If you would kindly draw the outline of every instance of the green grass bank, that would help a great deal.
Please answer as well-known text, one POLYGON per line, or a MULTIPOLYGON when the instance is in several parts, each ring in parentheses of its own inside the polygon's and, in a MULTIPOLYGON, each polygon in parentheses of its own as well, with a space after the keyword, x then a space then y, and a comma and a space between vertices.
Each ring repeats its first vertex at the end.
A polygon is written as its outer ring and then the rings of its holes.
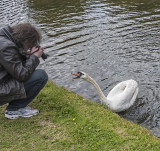
POLYGON ((124 119, 113 113, 104 106, 85 99, 82 97, 74 93, 69 91, 62 87, 58 86, 51 82, 48 82, 44 89, 40 93, 37 97, 32 103, 31 106, 40 110, 40 113, 36 116, 29 118, 21 118, 14 120, 9 120, 4 117, 5 106, 0 106, 0 151, 68 151, 73 151, 71 150, 80 151, 160 151, 160 140, 152 135, 150 131, 138 125, 128 121, 124 119))

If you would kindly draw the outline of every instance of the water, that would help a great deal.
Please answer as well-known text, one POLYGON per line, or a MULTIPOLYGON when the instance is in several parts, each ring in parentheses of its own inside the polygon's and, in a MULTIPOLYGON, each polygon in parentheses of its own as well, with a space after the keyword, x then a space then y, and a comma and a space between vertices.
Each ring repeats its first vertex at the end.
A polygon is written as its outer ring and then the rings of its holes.
POLYGON ((15 24, 23 22, 30 22, 42 31, 43 39, 42 45, 45 46, 45 50, 50 56, 46 61, 42 61, 39 67, 45 69, 49 75, 49 76, 56 84, 61 85, 81 95, 98 103, 100 103, 99 99, 92 85, 82 80, 74 80, 70 72, 84 71, 94 78, 100 86, 106 96, 109 92, 118 82, 132 78, 139 83, 139 92, 137 100, 134 106, 125 112, 120 113, 119 115, 127 119, 140 124, 150 129, 154 135, 160 137, 160 54, 160 0, 132 0, 132 2, 129 0, 97 0, 93 1, 89 0, 83 1, 85 0, 44 0, 0 0, 0 25, 3 26, 7 24, 15 24))

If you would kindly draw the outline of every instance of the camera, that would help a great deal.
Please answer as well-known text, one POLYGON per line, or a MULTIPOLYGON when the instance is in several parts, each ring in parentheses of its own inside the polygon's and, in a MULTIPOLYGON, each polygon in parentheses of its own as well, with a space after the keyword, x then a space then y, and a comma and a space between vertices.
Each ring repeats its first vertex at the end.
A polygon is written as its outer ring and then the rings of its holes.
MULTIPOLYGON (((43 52, 42 56, 40 57, 44 60, 47 59, 49 55, 43 52)), ((37 45, 36 48, 39 48, 35 51, 39 51, 39 50, 41 46, 39 45, 37 45)))
POLYGON ((45 53, 43 53, 41 57, 43 60, 47 59, 47 58, 49 55, 45 53))

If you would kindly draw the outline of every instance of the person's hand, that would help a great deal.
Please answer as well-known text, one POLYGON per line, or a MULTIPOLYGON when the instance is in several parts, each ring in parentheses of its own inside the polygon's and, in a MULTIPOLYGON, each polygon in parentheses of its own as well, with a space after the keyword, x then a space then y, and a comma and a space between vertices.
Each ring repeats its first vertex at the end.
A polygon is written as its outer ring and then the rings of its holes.
POLYGON ((39 59, 42 55, 44 50, 44 48, 42 47, 39 48, 39 51, 36 52, 35 51, 38 49, 36 46, 31 49, 31 53, 33 53, 35 56, 37 56, 39 59), (35 52, 35 53, 34 52, 35 52))

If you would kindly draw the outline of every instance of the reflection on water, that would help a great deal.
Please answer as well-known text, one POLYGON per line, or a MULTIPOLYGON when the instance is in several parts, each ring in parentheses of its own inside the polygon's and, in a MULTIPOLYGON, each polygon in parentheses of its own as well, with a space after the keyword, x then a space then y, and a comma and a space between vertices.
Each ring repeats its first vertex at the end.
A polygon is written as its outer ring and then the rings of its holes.
POLYGON ((0 19, 1 23, 12 24, 24 21, 28 21, 40 28, 43 35, 43 44, 46 48, 45 50, 50 56, 46 61, 41 63, 40 67, 46 69, 51 79, 59 85, 62 85, 90 99, 99 103, 99 99, 94 89, 90 84, 80 80, 73 80, 71 74, 72 71, 84 71, 91 75, 99 84, 103 91, 106 95, 118 82, 129 79, 135 79, 139 84, 139 92, 137 101, 133 107, 129 110, 120 114, 122 116, 127 119, 141 124, 150 129, 156 135, 160 137, 160 93, 159 95, 160 87, 160 67, 159 63, 160 59, 160 1, 158 0, 115 0, 97 0, 93 1, 77 0, 69 0, 65 1, 59 0, 28 0, 24 1, 18 0, 14 0, 10 3, 6 0, 2 0, 0 3, 0 19), (5 14, 7 11, 7 17, 5 14))

